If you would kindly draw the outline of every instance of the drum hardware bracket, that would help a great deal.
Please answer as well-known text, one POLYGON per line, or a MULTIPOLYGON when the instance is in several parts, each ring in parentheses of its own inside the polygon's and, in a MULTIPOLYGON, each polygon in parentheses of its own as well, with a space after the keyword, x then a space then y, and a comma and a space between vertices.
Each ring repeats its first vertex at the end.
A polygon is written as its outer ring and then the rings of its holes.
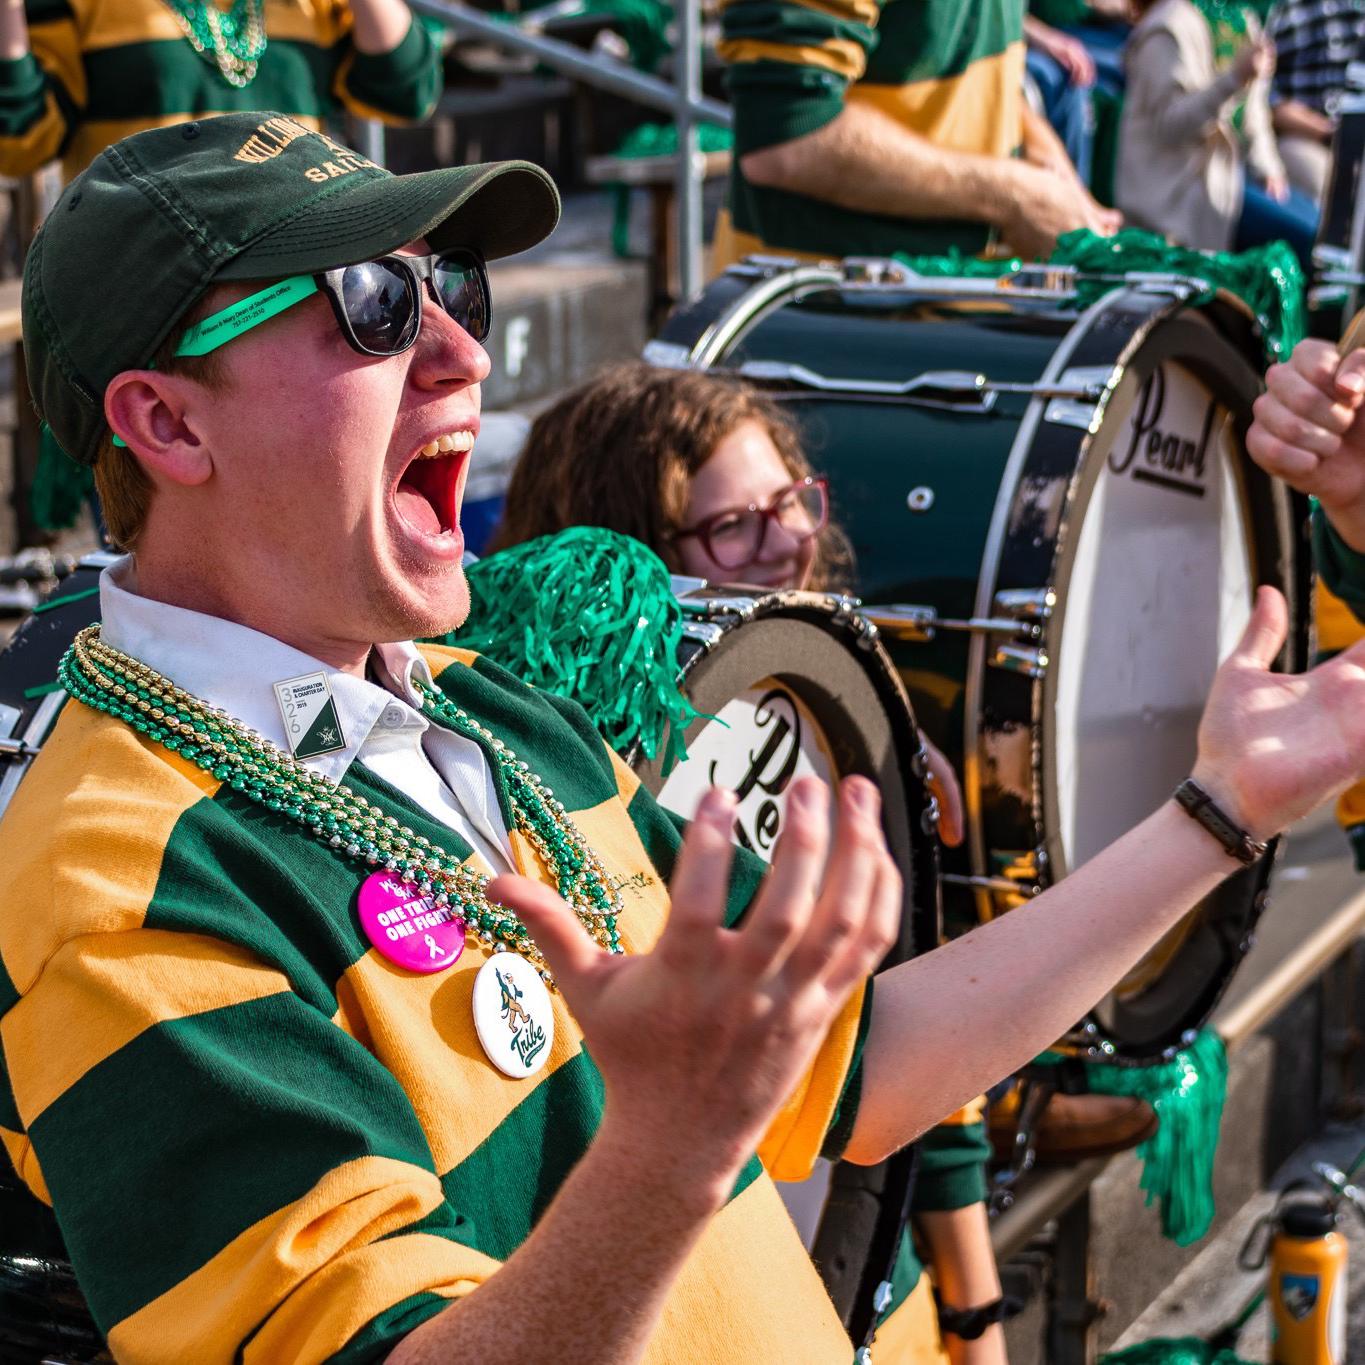
POLYGON ((897 639, 918 642, 931 642, 939 630, 980 634, 1015 634, 1034 641, 1042 639, 1042 627, 1039 621, 1015 616, 956 618, 941 617, 933 606, 895 603, 870 605, 864 609, 867 619, 881 631, 897 639))
POLYGON ((939 879, 946 884, 958 885, 972 889, 1019 896, 1030 899, 1040 894, 1043 888, 1037 885, 1014 881, 1008 878, 977 875, 967 875, 942 872, 939 879))
POLYGON ((985 414, 992 411, 1000 394, 1016 394, 1045 399, 1099 402, 1111 377, 1110 369, 1098 367, 1080 368, 1064 373, 1055 383, 996 381, 980 372, 960 370, 926 371, 903 380, 878 380, 824 375, 796 362, 761 360, 744 361, 736 371, 741 377, 762 383, 783 383, 827 393, 845 393, 904 399, 928 406, 985 414))
POLYGON ((42 745, 30 745, 25 740, 8 737, 0 737, 0 761, 19 762, 28 762, 39 753, 42 745))
POLYGON ((1051 424, 1068 426, 1089 432, 1094 424, 1099 402, 1115 377, 1112 367, 1097 366, 1093 367, 1076 367, 1064 370, 1058 380, 1057 388, 1086 389, 1085 396, 1081 398, 1056 393, 1049 395, 1050 400, 1044 413, 1043 420, 1051 424))

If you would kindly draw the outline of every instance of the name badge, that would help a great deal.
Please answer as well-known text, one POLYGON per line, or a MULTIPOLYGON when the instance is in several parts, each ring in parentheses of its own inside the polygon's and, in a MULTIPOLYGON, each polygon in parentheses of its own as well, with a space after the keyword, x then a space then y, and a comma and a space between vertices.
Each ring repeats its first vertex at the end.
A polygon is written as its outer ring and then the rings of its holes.
POLYGON ((281 713, 290 750, 296 758, 304 759, 345 749, 346 744, 326 675, 318 672, 274 683, 273 688, 281 713))

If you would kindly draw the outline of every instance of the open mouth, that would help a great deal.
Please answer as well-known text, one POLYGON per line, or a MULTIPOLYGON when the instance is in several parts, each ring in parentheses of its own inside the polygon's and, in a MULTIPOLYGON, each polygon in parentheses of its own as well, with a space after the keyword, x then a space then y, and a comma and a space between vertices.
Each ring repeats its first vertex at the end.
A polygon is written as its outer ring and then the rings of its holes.
POLYGON ((473 432, 458 431, 445 434, 430 442, 414 456, 400 477, 394 496, 395 509, 410 526, 428 536, 453 534, 458 531, 459 511, 464 475, 474 443, 473 432))

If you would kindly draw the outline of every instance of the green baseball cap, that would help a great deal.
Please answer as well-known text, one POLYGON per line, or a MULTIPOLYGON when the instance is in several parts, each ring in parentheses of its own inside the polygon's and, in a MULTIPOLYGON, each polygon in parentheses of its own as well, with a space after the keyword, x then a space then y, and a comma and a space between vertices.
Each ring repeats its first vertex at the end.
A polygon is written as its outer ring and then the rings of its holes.
POLYGON ((531 163, 514 161, 447 168, 399 177, 286 115, 248 111, 138 133, 106 148, 65 190, 33 242, 25 265, 22 300, 25 359, 32 400, 62 447, 79 463, 94 464, 106 426, 102 405, 105 386, 120 371, 146 366, 186 312, 213 282, 311 274, 377 257, 424 236, 435 250, 470 246, 491 260, 525 250, 551 233, 559 217, 559 197, 550 176, 531 163))

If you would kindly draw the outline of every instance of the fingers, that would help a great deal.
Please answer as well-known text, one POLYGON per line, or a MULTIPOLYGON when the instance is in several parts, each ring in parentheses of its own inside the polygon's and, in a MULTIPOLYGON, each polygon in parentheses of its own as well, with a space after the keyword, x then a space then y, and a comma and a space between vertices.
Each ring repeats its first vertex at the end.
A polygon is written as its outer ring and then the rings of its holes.
POLYGON ((829 850, 829 795, 824 783, 813 777, 804 777, 793 783, 788 796, 783 831, 778 841, 770 871, 745 920, 737 945, 739 958, 748 970, 763 976, 779 969, 791 948, 808 929, 829 850))
POLYGON ((866 941, 851 948, 840 961, 833 961, 828 966, 825 982, 826 988, 834 999, 842 999, 848 992, 874 972, 898 936, 902 912, 903 884, 899 873, 889 856, 879 861, 868 917, 866 941))
POLYGON ((939 837, 947 847, 956 847, 961 844, 964 834, 964 808, 961 788, 952 765, 945 755, 926 738, 920 736, 927 755, 930 770, 929 787, 939 804, 939 837))
POLYGON ((516 875, 505 875, 494 879, 487 887, 488 899, 514 912, 526 926, 567 996, 572 997, 575 988, 583 984, 605 955, 602 949, 593 941, 564 900, 551 888, 530 878, 516 875))
POLYGON ((1276 373, 1290 368, 1330 398, 1339 398, 1343 396, 1336 383, 1337 370, 1342 360, 1336 348, 1324 341, 1314 338, 1309 338, 1300 342, 1295 348, 1287 364, 1273 366, 1267 376, 1267 383, 1271 390, 1276 390, 1276 373))
POLYGON ((723 924, 733 852, 732 834, 735 806, 733 793, 715 786, 706 792, 686 833, 670 883, 670 917, 657 949, 673 964, 682 967, 696 962, 709 951, 710 934, 723 924))
POLYGON ((1270 668, 1283 646, 1288 632, 1288 609, 1283 595, 1274 588, 1263 586, 1258 589, 1252 615, 1231 657, 1242 663, 1264 670, 1270 668))
POLYGON ((1336 387, 1349 401, 1354 399, 1356 406, 1365 392, 1365 346, 1359 346, 1348 353, 1336 371, 1335 380, 1336 387))
POLYGON ((872 964, 884 954, 896 926, 875 914, 880 905, 874 893, 886 867, 894 873, 880 825, 880 796, 875 786, 865 778, 851 776, 842 784, 839 796, 839 818, 835 836, 835 847, 813 915, 801 940, 791 949, 785 974, 794 986, 807 979, 829 980, 832 973, 850 970, 849 961, 872 964))

